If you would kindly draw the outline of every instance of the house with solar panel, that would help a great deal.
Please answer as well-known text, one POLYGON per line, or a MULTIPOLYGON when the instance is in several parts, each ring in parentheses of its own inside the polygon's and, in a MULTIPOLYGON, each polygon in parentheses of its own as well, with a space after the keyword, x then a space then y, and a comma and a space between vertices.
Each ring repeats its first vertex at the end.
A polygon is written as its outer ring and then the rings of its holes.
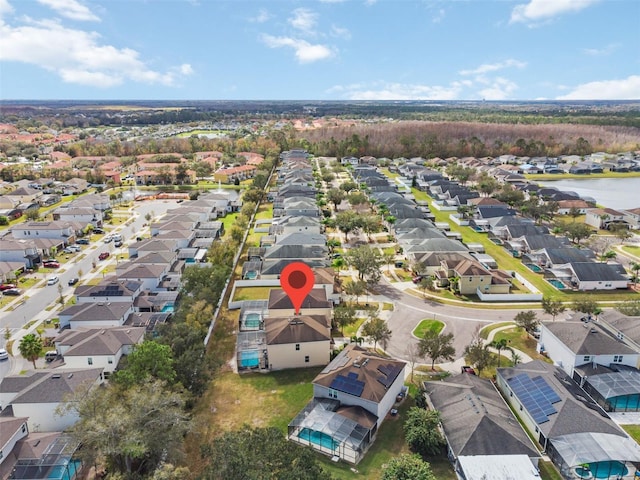
POLYGON ((297 443, 310 446, 315 450, 337 459, 341 459, 353 464, 359 463, 374 440, 378 429, 393 406, 404 385, 405 371, 405 362, 389 359, 354 344, 349 344, 318 375, 313 382, 313 398, 288 426, 288 439, 297 443))
POLYGON ((561 368, 539 360, 497 370, 496 385, 528 431, 538 442, 543 452, 547 454, 565 478, 632 478, 637 471, 636 465, 640 464, 640 446, 625 433, 589 395, 561 368))

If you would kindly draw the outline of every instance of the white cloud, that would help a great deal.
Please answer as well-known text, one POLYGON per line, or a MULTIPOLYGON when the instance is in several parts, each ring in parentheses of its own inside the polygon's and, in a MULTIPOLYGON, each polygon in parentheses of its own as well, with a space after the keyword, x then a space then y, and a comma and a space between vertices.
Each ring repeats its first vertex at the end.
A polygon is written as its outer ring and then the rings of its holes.
POLYGON ((463 70, 459 72, 462 75, 482 75, 486 73, 501 70, 507 68, 514 67, 519 68, 523 68, 527 65, 526 62, 522 62, 517 60, 509 59, 505 61, 492 64, 483 64, 478 67, 474 69, 468 70, 463 70))
POLYGON ((514 7, 511 14, 510 23, 534 23, 549 20, 564 13, 570 13, 577 12, 599 1, 600 0, 531 0, 526 4, 521 4, 514 7))
POLYGON ((448 86, 432 86, 416 84, 384 83, 368 86, 359 84, 343 86, 338 85, 330 88, 327 93, 338 93, 342 94, 343 98, 351 100, 454 100, 460 98, 461 89, 461 85, 455 82, 448 86))
POLYGON ((328 58, 334 55, 334 52, 327 46, 319 44, 311 44, 305 40, 288 37, 277 37, 269 35, 263 35, 262 40, 268 47, 272 48, 289 47, 293 49, 296 57, 300 63, 309 63, 328 58))
POLYGON ((260 10, 256 16, 250 18, 249 21, 255 23, 264 23, 270 19, 271 18, 271 14, 265 9, 260 9, 260 10))
POLYGON ((624 79, 616 80, 607 80, 590 82, 579 85, 568 94, 558 97, 557 100, 636 100, 640 99, 640 76, 636 75, 632 75, 624 79))
POLYGON ((340 38, 348 40, 351 38, 351 34, 349 30, 348 29, 332 25, 330 31, 330 35, 333 37, 340 38))
POLYGON ((0 0, 0 19, 5 14, 14 12, 13 11, 13 7, 8 3, 8 0, 0 0))
POLYGON ((37 66, 58 75, 64 82, 104 88, 123 84, 127 81, 172 86, 183 76, 193 73, 192 67, 186 64, 173 68, 166 72, 162 72, 151 69, 140 57, 139 52, 129 48, 121 48, 102 43, 98 33, 68 28, 55 21, 34 21, 18 26, 9 25, 0 21, 0 61, 20 62, 37 66))
POLYGON ((58 14, 69 19, 81 21, 100 21, 100 18, 90 11, 88 7, 76 0, 38 0, 38 2, 54 10, 58 14))
POLYGON ((367 6, 371 6, 377 3, 377 0, 365 0, 365 5, 367 6))
POLYGON ((432 18, 432 23, 440 23, 445 17, 446 12, 443 8, 439 8, 433 15, 432 18))
POLYGON ((347 0, 320 0, 320 3, 342 3, 346 1, 347 0))
POLYGON ((292 17, 288 18, 288 23, 298 30, 308 33, 312 33, 317 21, 317 14, 309 9, 303 8, 298 8, 292 12, 292 17))
POLYGON ((488 100, 504 100, 510 98, 513 92, 517 90, 517 85, 511 81, 500 77, 490 82, 489 86, 480 90, 479 93, 482 98, 488 100))
POLYGON ((609 44, 599 49, 595 48, 584 48, 583 51, 586 55, 595 56, 606 56, 611 54, 620 47, 620 44, 614 44, 609 44))

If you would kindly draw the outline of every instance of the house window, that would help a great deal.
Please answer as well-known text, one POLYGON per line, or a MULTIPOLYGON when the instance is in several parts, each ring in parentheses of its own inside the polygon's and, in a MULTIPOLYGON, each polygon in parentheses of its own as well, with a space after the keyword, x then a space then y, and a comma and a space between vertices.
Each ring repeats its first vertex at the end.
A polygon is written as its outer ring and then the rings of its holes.
POLYGON ((295 346, 295 350, 298 351, 300 350, 300 344, 296 344, 295 346))
POLYGON ((613 362, 616 363, 621 363, 623 360, 623 356, 621 355, 615 355, 613 359, 613 362))
POLYGON ((108 358, 108 364, 113 364, 113 360, 112 358, 108 358))
POLYGON ((305 356, 305 363, 309 363, 310 362, 310 358, 307 354, 307 356, 305 356))
POLYGON ((585 362, 587 362, 591 361, 591 357, 587 355, 586 354, 583 358, 584 363, 585 362))
POLYGON ((519 408, 521 412, 522 410, 523 412, 523 407, 521 404, 519 408))
POLYGON ((328 394, 329 398, 332 398, 337 399, 338 397, 337 391, 332 389, 329 389, 329 393, 328 394))
POLYGON ((22 433, 26 433, 27 429, 27 425, 26 423, 22 425, 21 429, 22 433))
POLYGON ((89 365, 93 365, 93 359, 90 357, 87 358, 88 364, 89 365))

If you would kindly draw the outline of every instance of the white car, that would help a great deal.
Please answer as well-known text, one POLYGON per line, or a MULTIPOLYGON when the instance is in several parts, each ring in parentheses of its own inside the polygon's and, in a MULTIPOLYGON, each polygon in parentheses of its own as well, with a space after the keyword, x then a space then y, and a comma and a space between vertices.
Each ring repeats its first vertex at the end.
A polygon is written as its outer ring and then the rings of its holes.
POLYGON ((9 359, 9 355, 6 349, 2 348, 0 348, 0 361, 8 360, 9 359))
POLYGON ((59 282, 59 277, 57 276, 51 276, 47 281, 47 285, 53 285, 59 282))

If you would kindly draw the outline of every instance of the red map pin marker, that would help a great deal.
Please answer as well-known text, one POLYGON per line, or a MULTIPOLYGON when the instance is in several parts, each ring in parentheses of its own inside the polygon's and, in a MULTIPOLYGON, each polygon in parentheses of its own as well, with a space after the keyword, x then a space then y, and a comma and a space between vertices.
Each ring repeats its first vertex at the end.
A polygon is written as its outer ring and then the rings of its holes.
POLYGON ((293 304, 296 314, 298 314, 303 302, 313 287, 315 282, 313 270, 308 265, 302 262, 292 262, 283 269, 280 276, 280 283, 283 289, 293 304))

